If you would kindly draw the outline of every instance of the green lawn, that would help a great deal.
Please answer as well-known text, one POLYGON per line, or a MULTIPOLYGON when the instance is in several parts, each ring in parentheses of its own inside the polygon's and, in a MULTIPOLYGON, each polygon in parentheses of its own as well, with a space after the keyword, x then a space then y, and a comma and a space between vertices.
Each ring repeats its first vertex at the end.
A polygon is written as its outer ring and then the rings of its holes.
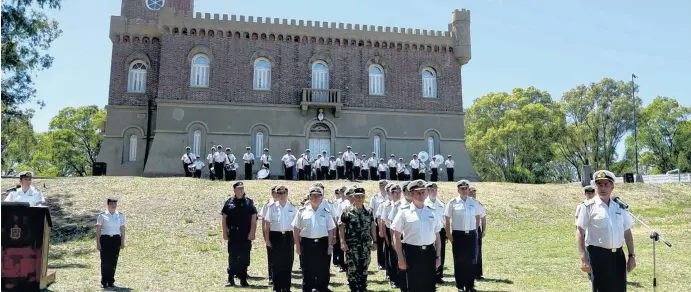
MULTIPOLYGON (((184 178, 89 177, 77 178, 35 180, 34 185, 43 190, 50 201, 54 224, 49 266, 57 270, 57 282, 48 288, 53 291, 99 291, 100 263, 94 240, 95 217, 105 206, 105 198, 112 195, 120 196, 119 209, 127 215, 128 223, 127 247, 121 253, 115 282, 134 291, 267 291, 265 248, 259 231, 253 246, 250 269, 252 289, 224 288, 227 258, 220 230, 220 209, 231 192, 231 183, 184 178)), ((529 185, 490 183, 477 183, 479 199, 488 209, 488 233, 483 245, 486 281, 477 282, 478 291, 589 291, 587 276, 579 270, 579 261, 574 239, 573 214, 576 205, 581 199, 579 185, 529 185)), ((632 210, 667 237, 675 246, 670 249, 658 243, 657 250, 658 291, 689 291, 691 282, 691 185, 621 185, 614 191, 632 206, 632 210)), ((629 275, 629 291, 652 291, 652 246, 646 229, 637 223, 634 228, 638 268, 629 275)), ((268 187, 276 181, 254 181, 246 183, 246 190, 249 197, 261 204, 269 197, 268 187)), ((371 291, 391 291, 382 272, 376 272, 373 259, 369 281, 371 291)), ((445 284, 437 291, 454 291, 451 246, 447 245, 445 284)), ((332 290, 348 291, 345 275, 332 266, 332 290)), ((308 182, 290 182, 290 199, 297 203, 304 195, 308 182)), ((455 184, 440 183, 440 197, 446 202, 455 195, 455 184)), ((376 182, 367 182, 362 185, 373 195, 376 190, 376 182)), ((4 179, 1 187, 5 189, 16 183, 16 179, 4 179)), ((325 182, 327 189, 332 189, 345 181, 325 182)), ((301 274, 294 273, 293 282, 297 292, 301 274)))

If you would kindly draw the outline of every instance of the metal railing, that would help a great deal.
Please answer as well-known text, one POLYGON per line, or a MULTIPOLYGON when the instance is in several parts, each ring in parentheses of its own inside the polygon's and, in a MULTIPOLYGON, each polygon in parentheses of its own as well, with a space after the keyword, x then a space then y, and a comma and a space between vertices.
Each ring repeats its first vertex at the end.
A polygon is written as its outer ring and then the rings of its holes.
POLYGON ((302 88, 302 103, 308 103, 331 104, 341 104, 341 90, 333 89, 322 89, 306 88, 302 88))

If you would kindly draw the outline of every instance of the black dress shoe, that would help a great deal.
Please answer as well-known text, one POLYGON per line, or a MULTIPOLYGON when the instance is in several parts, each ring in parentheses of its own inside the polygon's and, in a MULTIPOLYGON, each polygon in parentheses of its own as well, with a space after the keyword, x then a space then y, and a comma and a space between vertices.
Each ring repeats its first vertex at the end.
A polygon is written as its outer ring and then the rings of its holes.
POLYGON ((227 287, 235 286, 234 278, 232 277, 228 277, 228 279, 226 283, 225 284, 226 288, 227 287))
POLYGON ((436 283, 439 284, 444 284, 444 280, 440 278, 438 279, 437 279, 436 283))
POLYGON ((482 276, 478 276, 477 275, 476 280, 484 280, 484 277, 482 276))
POLYGON ((273 280, 271 279, 268 280, 268 285, 273 285, 273 280))
POLYGON ((250 286, 248 282, 247 283, 247 279, 242 279, 240 280, 240 284, 242 287, 246 287, 250 286))
POLYGON ((378 266, 378 270, 384 270, 384 267, 380 266, 378 266))
POLYGON ((395 282, 391 281, 390 284, 391 288, 394 289, 398 288, 398 287, 395 282))

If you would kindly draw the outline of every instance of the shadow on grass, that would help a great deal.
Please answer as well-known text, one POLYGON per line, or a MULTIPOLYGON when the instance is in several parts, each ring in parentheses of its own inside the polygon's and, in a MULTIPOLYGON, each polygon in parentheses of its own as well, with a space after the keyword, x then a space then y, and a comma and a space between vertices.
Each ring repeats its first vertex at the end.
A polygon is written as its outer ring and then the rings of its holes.
POLYGON ((68 210, 74 205, 69 199, 74 195, 68 194, 58 197, 50 197, 46 198, 49 208, 53 223, 53 227, 51 231, 50 244, 63 243, 74 240, 91 239, 95 238, 95 226, 96 215, 102 211, 96 210, 90 210, 88 214, 83 214, 79 215, 73 214, 68 210))
POLYGON ((642 286, 640 282, 627 282, 628 287, 629 286, 632 286, 638 288, 643 288, 643 284, 642 286))
POLYGON ((507 284, 511 284, 515 283, 511 280, 507 279, 502 279, 486 278, 485 276, 485 278, 477 280, 475 281, 479 282, 498 283, 507 284))
POLYGON ((78 263, 70 263, 68 264, 48 264, 48 268, 51 269, 71 268, 88 268, 91 266, 90 265, 78 263))

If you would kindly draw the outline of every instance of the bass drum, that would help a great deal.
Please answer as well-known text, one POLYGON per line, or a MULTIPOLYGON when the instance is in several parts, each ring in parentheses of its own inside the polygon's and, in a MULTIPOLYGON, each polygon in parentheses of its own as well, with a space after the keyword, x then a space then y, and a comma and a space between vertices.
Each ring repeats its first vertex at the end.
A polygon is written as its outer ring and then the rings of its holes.
POLYGON ((270 173, 268 169, 264 168, 260 170, 259 170, 257 174, 257 178, 260 179, 265 179, 270 176, 269 175, 270 173))
POLYGON ((426 162, 429 158, 429 154, 425 151, 420 151, 418 154, 418 160, 419 158, 422 162, 426 162))

